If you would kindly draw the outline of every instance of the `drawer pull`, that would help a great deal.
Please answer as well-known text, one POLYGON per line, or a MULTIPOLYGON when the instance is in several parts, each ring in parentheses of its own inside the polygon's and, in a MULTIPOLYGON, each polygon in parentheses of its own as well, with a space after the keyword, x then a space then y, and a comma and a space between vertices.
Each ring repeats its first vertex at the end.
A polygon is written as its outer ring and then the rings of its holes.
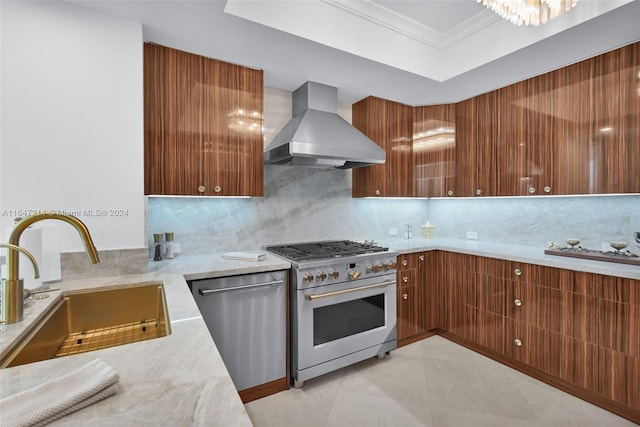
POLYGON ((521 270, 517 268, 517 269, 514 270, 514 272, 516 276, 520 276, 522 275, 522 271, 521 270))
POLYGON ((201 185, 200 185, 197 190, 198 190, 199 193, 204 193, 205 191, 205 186, 201 185))
POLYGON ((515 346, 520 347, 521 347, 523 343, 522 342, 520 339, 515 339, 514 342, 515 346))
POLYGON ((452 190, 448 190, 447 195, 449 196, 453 196, 454 192, 452 190))
POLYGON ((522 301, 518 299, 516 299, 515 298, 514 303, 516 307, 521 307, 522 305, 522 301))
POLYGON ((381 193, 382 192, 378 189, 375 190, 375 195, 378 195, 378 197, 381 193))
POLYGON ((544 192, 547 193, 551 193, 551 187, 549 186, 545 186, 544 188, 544 192))

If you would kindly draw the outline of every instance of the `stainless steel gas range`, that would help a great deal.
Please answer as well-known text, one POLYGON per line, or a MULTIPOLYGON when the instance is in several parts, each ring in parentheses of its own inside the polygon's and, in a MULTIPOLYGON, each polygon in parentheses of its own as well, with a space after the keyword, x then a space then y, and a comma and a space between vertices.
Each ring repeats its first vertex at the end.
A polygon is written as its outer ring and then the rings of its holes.
POLYGON ((371 242, 327 241, 268 246, 264 248, 292 263, 291 280, 291 373, 293 386, 298 389, 307 380, 373 356, 383 358, 397 347, 396 316, 396 269, 397 253, 371 242))

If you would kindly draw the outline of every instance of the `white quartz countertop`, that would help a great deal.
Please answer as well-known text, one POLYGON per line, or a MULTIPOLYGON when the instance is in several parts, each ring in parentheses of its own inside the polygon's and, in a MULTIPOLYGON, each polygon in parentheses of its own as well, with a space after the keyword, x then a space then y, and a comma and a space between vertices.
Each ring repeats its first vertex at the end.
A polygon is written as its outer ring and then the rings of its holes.
POLYGON ((441 250, 520 262, 599 274, 640 280, 640 266, 627 264, 597 261, 544 254, 546 247, 538 247, 462 239, 448 238, 439 238, 429 239, 413 238, 411 239, 394 239, 379 241, 378 243, 402 254, 414 252, 434 250, 441 250))
POLYGON ((264 262, 222 260, 220 254, 177 257, 171 260, 150 263, 150 272, 146 274, 58 282, 50 286, 61 290, 49 293, 49 298, 29 301, 25 306, 23 321, 16 324, 0 325, 0 354, 4 355, 12 344, 27 332, 29 328, 50 305, 64 294, 80 289, 124 286, 158 280, 164 283, 172 334, 165 337, 0 370, 0 399, 9 396, 70 372, 92 360, 99 358, 114 368, 120 374, 119 389, 116 395, 55 421, 52 425, 79 426, 91 425, 200 426, 252 426, 251 422, 190 292, 185 280, 288 269, 291 265, 270 254, 264 262))
MULTIPOLYGON (((58 420, 53 425, 83 426, 90 424, 106 425, 237 426, 250 426, 251 422, 188 288, 186 280, 192 280, 288 269, 291 264, 271 254, 263 262, 224 260, 219 253, 193 256, 179 256, 174 259, 149 263, 149 273, 145 274, 66 281, 54 284, 60 291, 51 292, 49 298, 29 301, 25 306, 23 322, 10 325, 0 325, 0 355, 4 355, 12 344, 27 332, 29 328, 55 300, 64 294, 75 290, 111 286, 118 287, 158 280, 164 283, 172 330, 170 335, 152 340, 4 369, 0 369, 0 399, 63 375, 92 360, 100 358, 115 369, 120 375, 120 388, 116 395, 58 420)), ((577 259, 543 254, 545 248, 449 238, 429 239, 391 239, 380 243, 402 254, 421 251, 442 250, 635 279, 640 279, 640 266, 577 259)))

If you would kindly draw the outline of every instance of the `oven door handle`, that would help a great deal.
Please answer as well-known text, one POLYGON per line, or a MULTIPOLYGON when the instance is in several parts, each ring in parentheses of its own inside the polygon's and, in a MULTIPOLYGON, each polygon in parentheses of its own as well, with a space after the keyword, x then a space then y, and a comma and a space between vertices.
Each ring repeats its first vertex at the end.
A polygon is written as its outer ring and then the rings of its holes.
POLYGON ((331 297, 364 290, 382 287, 385 287, 391 285, 395 285, 397 281, 393 280, 393 281, 390 280, 383 283, 373 284, 351 289, 348 289, 320 294, 311 294, 305 295, 306 299, 311 301, 322 298, 331 297))
POLYGON ((217 289, 199 289, 198 293, 203 296, 218 293, 236 290, 241 290, 267 286, 274 286, 279 285, 284 283, 284 280, 273 280, 275 281, 266 282, 255 284, 239 286, 221 288, 217 289))

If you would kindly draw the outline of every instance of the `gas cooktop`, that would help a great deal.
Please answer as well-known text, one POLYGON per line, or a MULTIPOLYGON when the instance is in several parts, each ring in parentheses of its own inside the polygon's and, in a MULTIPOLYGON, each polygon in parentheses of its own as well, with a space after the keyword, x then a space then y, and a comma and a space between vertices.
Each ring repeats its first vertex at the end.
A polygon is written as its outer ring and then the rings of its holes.
POLYGON ((386 247, 378 246, 375 242, 358 242, 347 240, 341 240, 339 241, 323 241, 270 246, 266 246, 265 249, 271 252, 293 261, 304 261, 328 259, 335 258, 372 253, 384 252, 390 250, 386 247))

